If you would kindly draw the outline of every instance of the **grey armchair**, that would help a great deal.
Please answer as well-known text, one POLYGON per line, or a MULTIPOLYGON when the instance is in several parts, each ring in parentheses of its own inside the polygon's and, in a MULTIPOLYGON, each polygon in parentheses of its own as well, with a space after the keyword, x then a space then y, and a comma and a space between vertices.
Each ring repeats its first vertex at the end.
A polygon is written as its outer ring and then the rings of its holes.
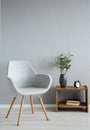
POLYGON ((25 96, 29 96, 30 98, 31 105, 32 111, 33 114, 34 112, 33 97, 34 95, 38 95, 39 96, 39 100, 45 115, 47 120, 49 119, 44 105, 42 100, 40 96, 40 94, 43 94, 47 92, 50 88, 52 83, 52 79, 50 75, 46 74, 38 74, 32 66, 28 61, 10 61, 8 67, 8 76, 7 76, 8 78, 11 82, 12 83, 15 94, 15 95, 12 101, 9 109, 6 116, 7 119, 10 113, 14 103, 15 103, 16 98, 18 95, 22 95, 22 99, 21 101, 19 113, 18 118, 17 125, 21 124, 20 123, 20 119, 22 110, 22 107, 24 103, 24 98, 25 96))

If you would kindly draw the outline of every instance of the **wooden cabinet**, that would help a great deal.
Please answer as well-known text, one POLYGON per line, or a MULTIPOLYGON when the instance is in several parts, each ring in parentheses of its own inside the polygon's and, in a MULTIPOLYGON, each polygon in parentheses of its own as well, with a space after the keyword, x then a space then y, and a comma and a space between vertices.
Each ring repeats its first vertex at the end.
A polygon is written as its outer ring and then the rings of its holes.
POLYGON ((88 87, 86 86, 82 86, 78 88, 77 88, 73 86, 68 86, 64 88, 59 87, 61 86, 56 86, 56 110, 58 113, 58 109, 61 108, 76 108, 81 109, 79 108, 84 109, 85 109, 86 112, 88 112, 88 87), (59 91, 63 91, 61 92, 66 91, 81 91, 81 90, 85 91, 85 102, 84 103, 80 102, 80 105, 66 105, 66 102, 59 102, 60 94, 59 96, 59 91))

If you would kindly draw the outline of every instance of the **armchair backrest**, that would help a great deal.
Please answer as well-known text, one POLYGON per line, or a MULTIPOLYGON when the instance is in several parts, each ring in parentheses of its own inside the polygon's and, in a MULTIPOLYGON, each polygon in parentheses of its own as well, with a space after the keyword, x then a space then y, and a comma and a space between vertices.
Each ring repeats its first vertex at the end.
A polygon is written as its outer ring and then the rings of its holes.
POLYGON ((24 61, 14 60, 16 61, 11 61, 9 62, 8 71, 8 77, 10 77, 15 83, 18 88, 20 87, 24 87, 27 86, 27 87, 31 85, 32 85, 33 80, 36 72, 29 62, 28 61, 24 61))

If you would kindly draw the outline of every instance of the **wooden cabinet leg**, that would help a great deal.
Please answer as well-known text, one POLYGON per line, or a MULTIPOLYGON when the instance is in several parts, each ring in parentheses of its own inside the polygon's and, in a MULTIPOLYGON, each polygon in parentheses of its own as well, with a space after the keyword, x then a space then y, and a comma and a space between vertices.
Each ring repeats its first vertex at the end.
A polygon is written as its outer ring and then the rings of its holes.
POLYGON ((85 92, 86 92, 85 96, 86 94, 86 112, 88 112, 88 87, 85 88, 87 88, 85 92))
POLYGON ((58 90, 56 88, 56 112, 58 112, 58 90))
POLYGON ((56 112, 58 112, 58 104, 56 104, 56 112))

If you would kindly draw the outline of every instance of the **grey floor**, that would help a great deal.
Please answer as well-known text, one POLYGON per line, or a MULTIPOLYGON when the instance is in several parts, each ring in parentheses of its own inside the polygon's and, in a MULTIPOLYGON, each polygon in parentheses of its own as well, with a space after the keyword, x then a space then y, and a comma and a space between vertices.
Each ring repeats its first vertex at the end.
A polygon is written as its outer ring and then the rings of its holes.
POLYGON ((54 110, 56 109, 51 107, 47 108, 48 115, 50 120, 48 121, 46 121, 44 114, 41 108, 39 107, 40 108, 35 108, 35 112, 33 115, 31 112, 31 108, 27 107, 29 108, 23 108, 20 124, 20 126, 17 126, 18 110, 17 108, 13 108, 12 112, 11 112, 9 117, 7 120, 5 117, 6 114, 8 109, 6 108, 0 108, 0 130, 26 130, 24 129, 29 130, 56 130, 54 129, 59 130, 90 130, 90 112, 88 113, 80 111, 61 111, 57 112, 54 110))

